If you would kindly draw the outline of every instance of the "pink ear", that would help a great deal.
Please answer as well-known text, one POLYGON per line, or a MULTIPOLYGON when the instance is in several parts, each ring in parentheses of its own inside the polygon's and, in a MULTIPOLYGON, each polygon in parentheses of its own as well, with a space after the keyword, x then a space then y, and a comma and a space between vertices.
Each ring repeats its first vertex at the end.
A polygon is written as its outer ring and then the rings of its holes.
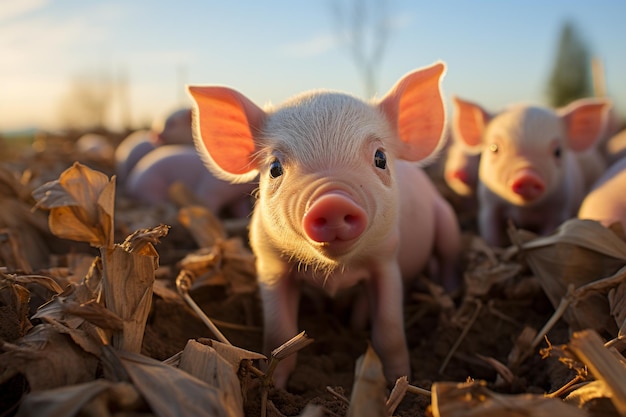
POLYGON ((446 118, 444 105, 440 87, 440 82, 445 71, 445 65, 442 61, 431 66, 417 70, 406 75, 387 93, 380 103, 379 107, 394 127, 400 140, 399 156, 403 159, 417 161, 425 158, 430 155, 442 145, 446 118))
POLYGON ((194 139, 198 150, 202 152, 209 163, 218 170, 217 174, 222 178, 235 182, 244 182, 253 179, 257 172, 253 159, 255 148, 254 133, 259 131, 265 118, 265 112, 240 93, 234 90, 224 87, 209 86, 203 87, 189 85, 188 90, 195 103, 193 116, 194 122, 194 139))
POLYGON ((605 130, 608 118, 608 113, 611 107, 611 103, 605 100, 599 99, 581 99, 573 102, 558 111, 560 116, 564 122, 570 148, 578 152, 586 150, 593 146, 601 137, 605 130))
POLYGON ((482 137, 485 129, 490 119, 490 115, 478 104, 463 100, 457 97, 453 97, 454 108, 453 127, 453 136, 471 150, 478 153, 482 147, 482 137))

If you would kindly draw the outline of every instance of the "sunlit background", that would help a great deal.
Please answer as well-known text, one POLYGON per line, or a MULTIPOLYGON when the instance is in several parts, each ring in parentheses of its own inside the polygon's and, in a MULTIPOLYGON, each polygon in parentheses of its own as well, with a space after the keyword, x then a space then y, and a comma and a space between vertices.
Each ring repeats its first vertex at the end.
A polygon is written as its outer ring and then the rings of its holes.
POLYGON ((189 103, 184 84, 222 84, 234 87, 259 104, 279 102, 303 90, 325 88, 342 90, 361 97, 384 94, 404 72, 442 60, 449 64, 444 86, 447 102, 453 94, 477 102, 494 111, 514 102, 548 103, 547 92, 565 26, 570 28, 589 56, 599 61, 606 88, 589 92, 611 96, 620 115, 626 110, 626 2, 619 0, 432 1, 408 0, 366 1, 360 38, 364 41, 359 62, 354 41, 354 0, 290 1, 271 1, 43 0, 0 0, 0 130, 5 136, 34 129, 88 128, 96 125, 110 129, 133 129, 149 125, 154 118, 189 103), (364 70, 369 64, 374 74, 369 83, 365 81, 364 70))

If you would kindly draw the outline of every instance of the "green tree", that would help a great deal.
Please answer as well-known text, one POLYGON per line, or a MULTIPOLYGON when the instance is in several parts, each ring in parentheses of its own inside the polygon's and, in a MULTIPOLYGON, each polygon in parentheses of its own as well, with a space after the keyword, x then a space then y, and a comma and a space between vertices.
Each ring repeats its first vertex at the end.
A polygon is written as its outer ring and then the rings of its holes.
POLYGON ((576 28, 571 22, 565 22, 561 31, 555 63, 549 81, 547 90, 548 100, 549 104, 554 107, 560 107, 566 105, 575 99, 592 96, 591 75, 590 67, 591 63, 590 53, 587 46, 583 41, 576 28))

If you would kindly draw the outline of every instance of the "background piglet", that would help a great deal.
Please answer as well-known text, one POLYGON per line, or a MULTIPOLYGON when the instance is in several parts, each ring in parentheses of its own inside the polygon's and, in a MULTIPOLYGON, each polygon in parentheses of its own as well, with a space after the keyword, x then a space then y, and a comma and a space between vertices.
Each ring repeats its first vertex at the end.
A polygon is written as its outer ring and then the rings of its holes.
POLYGON ((626 233, 626 190, 626 156, 612 165, 596 183, 584 200, 578 213, 578 218, 595 220, 600 222, 607 227, 616 222, 620 222, 622 226, 622 230, 626 233))
POLYGON ((181 145, 165 145, 157 148, 149 153, 140 160, 131 172, 125 185, 125 191, 128 196, 150 204, 156 204, 163 203, 169 200, 169 188, 178 181, 184 185, 216 215, 222 214, 233 217, 242 218, 248 216, 252 209, 251 194, 255 187, 255 184, 233 184, 217 178, 208 171, 194 147, 181 145))
POLYGON ((603 171, 605 165, 595 146, 603 132, 610 104, 602 100, 579 100, 557 111, 534 106, 518 105, 492 116, 477 104, 454 98, 455 114, 453 127, 455 136, 480 155, 478 196, 479 204, 478 224, 481 236, 491 245, 505 245, 508 241, 506 230, 508 218, 517 226, 543 235, 551 232, 564 221, 575 216, 586 192, 603 171))
POLYGON ((118 184, 121 185, 125 184, 131 171, 139 161, 144 156, 157 147, 156 133, 150 130, 142 129, 129 134, 117 147, 115 151, 115 170, 118 184))
MULTIPOLYGON (((399 158, 415 161, 425 158, 438 149, 445 124, 445 113, 439 86, 445 65, 438 63, 430 67, 408 74, 379 102, 370 105, 345 94, 326 92, 302 94, 274 109, 262 110, 240 93, 224 87, 189 87, 196 104, 194 116, 197 147, 215 173, 233 181, 247 181, 260 174, 258 199, 252 216, 250 241, 257 258, 257 269, 264 314, 264 344, 266 353, 296 335, 300 284, 304 281, 322 288, 331 294, 363 282, 366 290, 372 328, 372 344, 382 360, 386 377, 392 380, 411 373, 403 323, 403 278, 411 279, 424 269, 434 252, 437 256, 444 283, 452 287, 459 248, 459 229, 452 209, 439 194, 421 169, 399 158)), ((297 360, 292 355, 281 362, 274 375, 276 384, 283 387, 297 360)))
POLYGON ((446 152, 443 177, 447 185, 459 196, 470 199, 475 197, 476 192, 478 185, 478 171, 480 159, 480 153, 471 152, 463 142, 456 137, 452 136, 446 152))
POLYGON ((191 124, 191 108, 183 108, 170 113, 165 120, 158 118, 154 121, 151 129, 144 129, 136 131, 127 136, 118 146, 115 151, 116 176, 118 184, 124 184, 131 171, 141 158, 159 146, 166 145, 184 145, 193 146, 193 138, 191 124))
POLYGON ((182 108, 170 113, 162 124, 158 120, 154 122, 153 129, 157 134, 157 142, 161 145, 189 145, 193 146, 192 119, 192 112, 191 108, 182 108))
POLYGON ((86 133, 77 140, 76 145, 77 150, 82 154, 93 160, 100 161, 110 161, 114 154, 114 149, 109 139, 103 135, 92 133, 86 133))

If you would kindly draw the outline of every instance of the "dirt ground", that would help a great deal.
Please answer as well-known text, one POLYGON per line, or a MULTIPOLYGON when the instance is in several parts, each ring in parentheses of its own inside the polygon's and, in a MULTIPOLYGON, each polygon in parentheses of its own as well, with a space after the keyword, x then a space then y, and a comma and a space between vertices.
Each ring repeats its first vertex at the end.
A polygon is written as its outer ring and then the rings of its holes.
MULTIPOLYGON (((493 286, 483 295, 471 298, 463 291, 455 295, 453 307, 445 308, 428 287, 421 281, 408 291, 405 302, 405 323, 412 368, 411 384, 426 389, 438 381, 484 380, 492 391, 510 394, 525 393, 543 394, 560 388, 574 375, 555 359, 550 357, 542 359, 537 351, 513 370, 513 378, 505 383, 485 357, 506 364, 517 339, 526 326, 539 331, 555 310, 531 273, 524 267, 515 277, 493 286), (446 366, 442 367, 452 349, 454 351, 446 366)), ((331 392, 328 388, 349 398, 354 380, 355 361, 367 350, 369 331, 354 331, 347 325, 350 308, 315 291, 305 291, 301 303, 298 325, 315 341, 298 354, 298 364, 288 383, 287 390, 272 389, 269 397, 275 407, 269 415, 296 416, 310 403, 322 405, 330 416, 346 415, 347 404, 331 392)), ((205 285, 191 291, 191 296, 211 318, 223 322, 246 326, 242 330, 219 326, 232 345, 261 353, 262 326, 260 302, 257 292, 241 293, 230 291, 228 285, 205 285)), ((162 297, 156 291, 144 336, 142 353, 155 359, 164 360, 181 351, 189 339, 212 337, 211 332, 181 300, 176 302, 162 297)), ((151 208, 122 198, 116 208, 116 226, 119 237, 128 232, 129 225, 125 219, 145 213, 145 218, 156 218, 172 227, 169 234, 156 247, 161 260, 157 276, 165 286, 175 290, 174 281, 178 271, 176 263, 187 254, 198 249, 188 231, 177 222, 174 208, 151 208)), ((470 245, 475 233, 475 214, 467 205, 454 197, 441 181, 437 169, 433 168, 430 173, 446 197, 450 199, 458 213, 465 236, 464 271, 470 271, 478 260, 470 245)), ((430 398, 408 393, 394 415, 401 416, 429 416, 430 398)), ((252 386, 247 392, 245 406, 246 416, 260 416, 260 398, 257 387, 252 386)), ((561 320, 547 335, 552 344, 568 343, 570 334, 566 324, 561 320)), ((73 153, 69 152, 58 158, 49 176, 52 180, 64 164, 69 167, 73 153)), ((85 161, 94 168, 112 175, 112 164, 85 161)), ((35 163, 40 160, 31 156, 23 160, 35 163)), ((73 246, 71 250, 87 250, 91 248, 73 246)))

